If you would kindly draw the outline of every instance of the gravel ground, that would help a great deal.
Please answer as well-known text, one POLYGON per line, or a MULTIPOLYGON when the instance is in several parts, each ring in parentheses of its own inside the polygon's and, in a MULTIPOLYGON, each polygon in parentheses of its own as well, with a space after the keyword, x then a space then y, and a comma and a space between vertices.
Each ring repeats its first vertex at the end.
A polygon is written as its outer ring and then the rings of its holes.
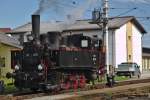
MULTIPOLYGON (((95 90, 85 91, 70 93, 63 94, 50 96, 40 97, 35 98, 31 99, 27 99, 30 100, 91 100, 90 96, 91 97, 92 95, 92 100, 100 100, 100 97, 102 96, 98 96, 98 99, 97 96, 94 96, 98 94, 99 95, 102 93, 102 94, 105 93, 111 93, 115 92, 114 93, 119 91, 120 94, 121 92, 122 91, 127 90, 138 89, 136 88, 146 87, 150 87, 150 83, 139 83, 141 84, 136 84, 121 86, 116 87, 112 88, 99 89, 95 90), (96 99, 94 99, 95 97, 96 99)), ((109 97, 108 95, 108 99, 109 100, 111 100, 109 97)), ((107 99, 103 99, 106 100, 107 100, 107 99)), ((101 100, 103 100, 102 98, 101 100)))

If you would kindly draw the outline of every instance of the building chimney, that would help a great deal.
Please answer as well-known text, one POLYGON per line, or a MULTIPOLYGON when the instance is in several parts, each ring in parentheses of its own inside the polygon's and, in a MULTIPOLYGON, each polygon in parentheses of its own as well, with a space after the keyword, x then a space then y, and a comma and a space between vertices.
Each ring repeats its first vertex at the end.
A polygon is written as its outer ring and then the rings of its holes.
POLYGON ((40 31, 40 15, 32 15, 32 35, 33 35, 35 39, 39 39, 40 31))

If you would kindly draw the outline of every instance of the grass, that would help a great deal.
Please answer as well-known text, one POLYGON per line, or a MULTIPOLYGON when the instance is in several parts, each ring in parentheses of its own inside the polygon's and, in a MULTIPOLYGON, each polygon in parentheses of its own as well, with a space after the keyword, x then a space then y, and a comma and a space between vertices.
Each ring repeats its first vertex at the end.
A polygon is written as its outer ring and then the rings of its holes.
POLYGON ((4 94, 12 93, 18 90, 16 88, 14 85, 6 85, 5 88, 4 94))
MULTIPOLYGON (((123 76, 115 76, 115 81, 124 81, 130 79, 129 77, 123 76)), ((98 83, 106 83, 107 82, 106 78, 103 78, 103 80, 99 82, 97 78, 94 82, 97 84, 98 83)), ((92 84, 91 80, 89 84, 92 85, 92 84)))
POLYGON ((116 76, 115 79, 115 81, 124 81, 129 79, 129 77, 123 76, 116 76))
MULTIPOLYGON (((115 81, 124 81, 129 79, 129 77, 121 76, 115 76, 115 81)), ((104 80, 104 77, 102 83, 105 82, 106 82, 106 77, 104 80)), ((96 81, 97 81, 97 80, 96 79, 96 81)))

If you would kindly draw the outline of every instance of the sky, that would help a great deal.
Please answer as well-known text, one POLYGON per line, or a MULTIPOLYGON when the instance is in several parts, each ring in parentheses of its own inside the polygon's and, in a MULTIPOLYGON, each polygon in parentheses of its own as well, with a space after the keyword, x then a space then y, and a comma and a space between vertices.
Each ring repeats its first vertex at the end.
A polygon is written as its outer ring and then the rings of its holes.
MULTIPOLYGON (((96 8, 101 7, 101 0, 0 0, 0 28, 6 27, 15 28, 26 23, 31 21, 31 15, 34 14, 40 14, 41 16, 41 20, 44 21, 63 21, 61 20, 67 21, 69 17, 70 18, 69 20, 84 19, 88 19, 92 18, 91 16, 91 12, 96 6, 96 8), (70 15, 72 16, 71 18, 68 16, 70 15)), ((109 17, 124 16, 135 16, 144 27, 149 34, 143 36, 144 43, 145 47, 150 47, 150 10, 150 0, 109 0, 109 17), (143 17, 145 18, 140 18, 143 17)))

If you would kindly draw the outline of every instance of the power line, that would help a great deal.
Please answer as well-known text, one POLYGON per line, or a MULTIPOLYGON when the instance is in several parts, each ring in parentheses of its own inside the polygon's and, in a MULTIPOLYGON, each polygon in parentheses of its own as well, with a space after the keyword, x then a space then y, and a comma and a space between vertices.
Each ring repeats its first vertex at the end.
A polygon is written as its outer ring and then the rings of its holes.
POLYGON ((150 16, 145 16, 147 17, 135 17, 138 18, 150 20, 150 16))
POLYGON ((132 8, 115 8, 113 7, 111 8, 112 7, 108 8, 113 10, 120 9, 134 9, 132 8))
POLYGON ((146 2, 147 3, 141 2, 141 3, 146 5, 149 6, 150 6, 150 2, 145 0, 142 0, 146 2))
POLYGON ((137 7, 130 9, 125 12, 122 13, 116 16, 117 17, 119 17, 128 13, 132 11, 137 9, 137 7))
MULTIPOLYGON (((66 3, 63 3, 55 1, 58 3, 60 3, 58 4, 64 7, 68 7, 75 8, 77 7, 76 3, 77 4, 75 1, 71 3, 73 4, 66 3)), ((90 9, 86 10, 86 11, 91 12, 94 10, 88 10, 90 9)))

